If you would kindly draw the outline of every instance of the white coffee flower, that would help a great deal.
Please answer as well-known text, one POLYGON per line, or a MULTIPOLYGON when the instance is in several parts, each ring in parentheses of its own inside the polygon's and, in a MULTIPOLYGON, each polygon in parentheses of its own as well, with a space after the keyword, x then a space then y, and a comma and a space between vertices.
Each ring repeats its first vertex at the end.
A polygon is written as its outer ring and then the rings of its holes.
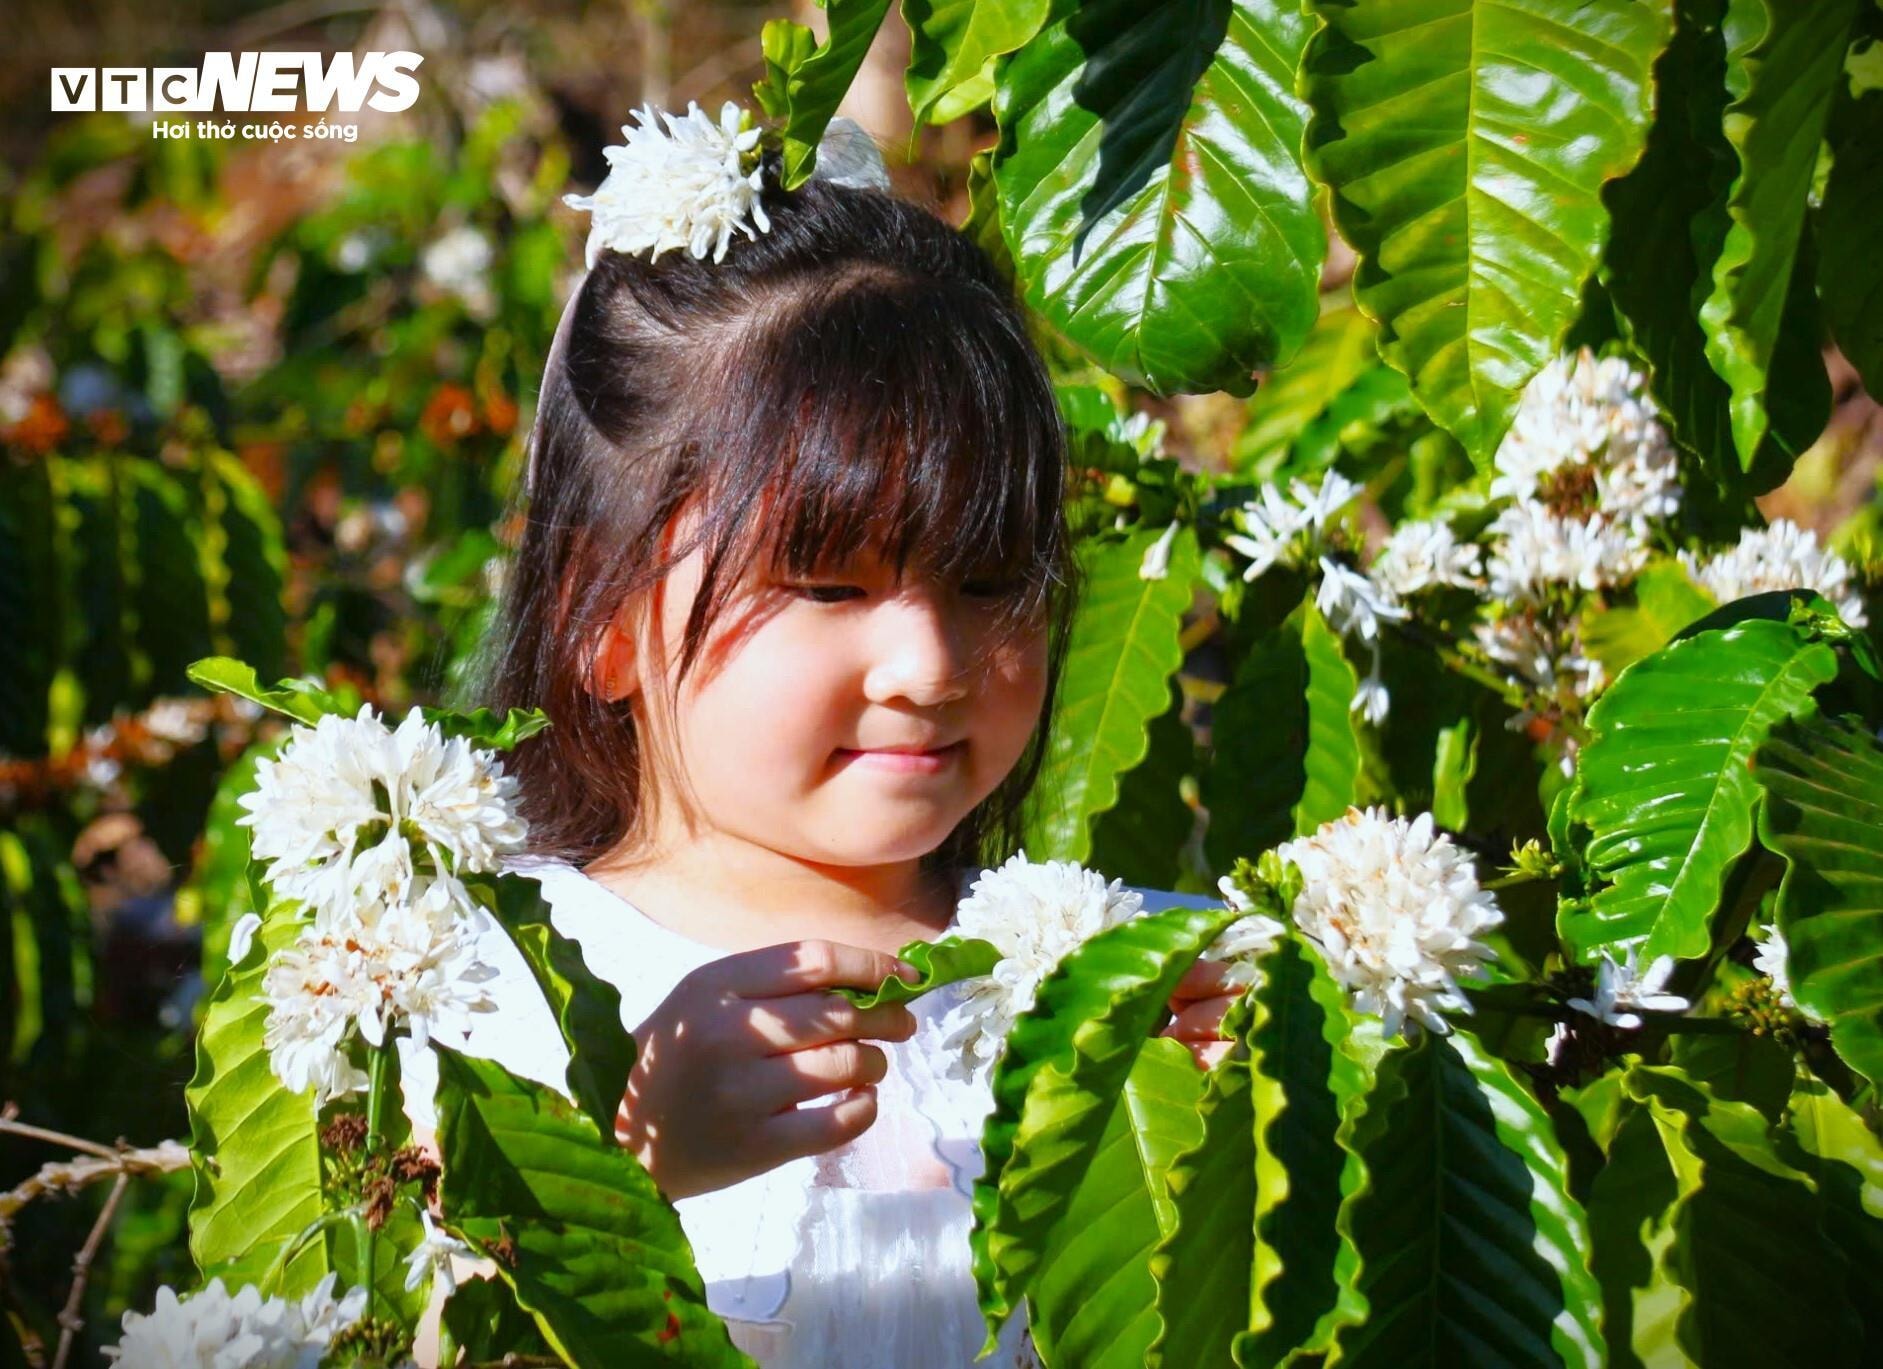
POLYGON ((1676 452, 1649 396, 1647 378, 1618 357, 1599 359, 1586 347, 1572 357, 1561 357, 1549 364, 1527 386, 1515 418, 1494 459, 1497 472, 1490 489, 1491 497, 1544 502, 1560 513, 1574 517, 1598 508, 1609 522, 1628 524, 1643 532, 1648 520, 1670 517, 1679 510, 1681 495, 1676 452))
POLYGON ((1831 602, 1846 623, 1857 628, 1867 626, 1867 616, 1858 587, 1853 584, 1853 569, 1843 558, 1821 546, 1815 533, 1784 518, 1763 529, 1744 529, 1737 546, 1702 563, 1691 553, 1682 552, 1681 559, 1689 571, 1722 605, 1747 596, 1779 590, 1804 589, 1815 591, 1831 602))
POLYGON ((1761 928, 1764 939, 1758 942, 1754 958, 1754 967, 1771 980, 1776 995, 1785 1007, 1797 1011, 1798 1006, 1791 992, 1788 968, 1788 946, 1782 931, 1775 924, 1761 928))
POLYGON ((1442 520, 1420 520, 1401 524, 1381 549, 1370 570, 1371 577, 1392 594, 1402 599, 1433 587, 1444 586, 1477 589, 1481 573, 1481 550, 1473 543, 1459 543, 1450 525, 1442 520))
POLYGON ((1592 591, 1630 583, 1646 563, 1651 549, 1628 526, 1609 523, 1600 513, 1585 520, 1561 517, 1540 504, 1522 501, 1502 511, 1489 531, 1493 539, 1489 564, 1489 594, 1494 598, 1517 604, 1542 602, 1554 586, 1592 591))
POLYGON ((1169 523, 1156 540, 1148 546, 1141 560, 1139 578, 1145 580, 1163 580, 1167 575, 1172 544, 1180 525, 1176 522, 1169 523))
POLYGON ((487 318, 494 312, 495 302, 487 275, 494 257, 492 244, 484 233, 472 225, 462 224, 451 229, 427 245, 420 257, 421 275, 436 288, 460 298, 474 316, 487 318))
POLYGON ((231 928, 227 951, 227 959, 231 966, 238 965, 244 960, 253 943, 254 936, 260 928, 262 920, 259 914, 251 911, 240 916, 231 928))
POLYGON ((946 1014, 944 1047, 950 1052, 949 1074, 968 1080, 998 1059, 1014 1021, 1031 1008, 1039 986, 1064 957, 1094 935, 1136 917, 1142 908, 1141 895, 1071 861, 1028 862, 1023 849, 996 870, 983 871, 957 909, 956 934, 990 941, 1003 956, 988 976, 964 982, 966 996, 946 1014))
POLYGON ((1409 611, 1388 591, 1367 576, 1325 555, 1320 560, 1322 579, 1316 595, 1316 605, 1334 632, 1345 637, 1356 638, 1371 648, 1371 661, 1368 674, 1358 684, 1349 710, 1361 713, 1369 723, 1378 726, 1388 715, 1391 700, 1380 676, 1381 665, 1380 644, 1383 622, 1405 620, 1409 611))
POLYGON ((1631 945, 1621 963, 1605 950, 1597 974, 1597 982, 1593 999, 1576 998, 1568 1001, 1569 1007, 1611 1025, 1626 1029, 1635 1029, 1644 1025, 1638 1011, 1683 1013, 1691 1006, 1688 999, 1661 992, 1676 966, 1672 956, 1660 956, 1643 971, 1638 968, 1639 945, 1631 945))
POLYGON ((1532 610, 1523 610, 1474 624, 1474 635, 1487 657, 1521 681, 1546 694, 1561 696, 1566 689, 1572 697, 1587 699, 1606 685, 1606 673, 1599 660, 1585 654, 1572 627, 1558 623, 1532 610))
POLYGON ((314 1088, 317 1109, 330 1098, 363 1087, 366 1079, 348 1060, 346 1046, 353 1027, 371 1047, 382 1045, 390 1029, 403 1024, 421 1048, 441 1026, 463 1032, 470 1013, 490 1010, 494 1006, 483 986, 497 973, 474 954, 478 925, 460 916, 450 884, 418 878, 409 898, 388 902, 365 900, 345 912, 325 911, 271 962, 263 978, 262 1000, 271 1005, 263 1036, 273 1070, 291 1092, 314 1088))
POLYGON ((454 1237, 435 1224, 429 1210, 420 1210, 424 1236, 407 1260, 407 1273, 404 1283, 406 1292, 414 1292, 427 1277, 433 1278, 448 1298, 458 1286, 450 1262, 453 1256, 471 1258, 475 1253, 467 1243, 454 1237))
POLYGON ((230 1296, 219 1277, 183 1300, 167 1285, 158 1290, 153 1313, 125 1312, 122 1320, 123 1336, 118 1345, 103 1349, 105 1356, 128 1369, 316 1369, 335 1336, 358 1321, 367 1305, 367 1289, 356 1286, 337 1302, 332 1295, 337 1275, 331 1272, 301 1300, 264 1299, 253 1284, 230 1296))
POLYGON ((1293 907, 1293 917, 1304 933, 1318 943, 1333 976, 1353 992, 1359 1010, 1381 1015, 1387 1036, 1400 1032, 1408 1018, 1442 1035, 1451 1030, 1440 1010, 1471 1011, 1455 976, 1477 974, 1494 952, 1476 937, 1504 921, 1493 895, 1479 887, 1471 860, 1434 826, 1430 813, 1412 820, 1387 817, 1383 809, 1349 809, 1345 817, 1322 824, 1316 833, 1283 844, 1276 853, 1299 868, 1304 885, 1293 907))
POLYGON ((1252 581, 1276 564, 1294 567, 1306 566, 1320 553, 1328 526, 1337 514, 1361 492, 1362 487, 1331 470, 1316 487, 1298 478, 1291 481, 1287 494, 1274 484, 1261 485, 1256 499, 1246 503, 1236 512, 1243 534, 1225 534, 1223 543, 1250 559, 1243 578, 1252 581))
POLYGON ((594 215, 586 245, 586 264, 592 269, 603 248, 630 255, 651 251, 650 261, 677 247, 701 259, 712 249, 714 262, 722 261, 734 231, 753 239, 771 227, 762 203, 762 169, 755 161, 747 170, 748 156, 759 144, 761 129, 741 127, 743 115, 736 102, 725 102, 717 125, 692 101, 682 117, 660 110, 667 132, 660 131, 651 105, 632 112, 642 127, 623 126, 625 145, 604 148, 611 169, 592 196, 566 195, 563 203, 594 215))
POLYGON ((457 737, 447 738, 415 708, 393 732, 366 706, 352 719, 326 714, 313 727, 297 724, 278 757, 258 763, 256 788, 237 800, 248 812, 237 823, 251 828, 253 856, 269 863, 268 882, 281 895, 304 902, 314 912, 346 910, 361 896, 389 901, 399 898, 417 873, 413 841, 429 854, 438 876, 496 872, 503 857, 520 849, 527 829, 514 810, 517 781, 504 773, 494 754, 457 737))
POLYGON ((1218 886, 1227 907, 1244 911, 1246 915, 1231 924, 1201 952, 1200 959, 1229 965, 1222 981, 1227 988, 1239 991, 1247 988, 1258 979, 1257 963, 1285 935, 1286 927, 1276 919, 1252 911, 1254 905, 1228 875, 1218 881, 1218 886))

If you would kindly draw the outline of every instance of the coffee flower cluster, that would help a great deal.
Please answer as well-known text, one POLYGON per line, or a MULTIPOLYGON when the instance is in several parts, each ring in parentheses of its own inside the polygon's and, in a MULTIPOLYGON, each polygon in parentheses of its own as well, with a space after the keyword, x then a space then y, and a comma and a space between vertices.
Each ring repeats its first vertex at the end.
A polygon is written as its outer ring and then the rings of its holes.
MULTIPOLYGON (((364 706, 355 718, 327 715, 311 727, 298 724, 277 758, 259 763, 256 788, 241 799, 255 857, 267 863, 267 880, 277 895, 301 903, 312 921, 274 957, 263 976, 263 997, 271 1006, 264 1037, 275 1074, 295 1092, 313 1088, 316 1107, 365 1083, 346 1049, 355 1029, 373 1047, 401 1026, 423 1045, 441 1023, 461 1029, 467 1014, 490 1006, 482 986, 495 972, 476 958, 473 944, 490 922, 464 882, 466 876, 496 873, 504 856, 519 850, 527 829, 514 810, 516 780, 504 775, 493 754, 442 732, 414 708, 394 731, 364 706)), ((257 920, 251 913, 231 935, 231 961, 245 959, 257 920)))
POLYGON ((356 1286, 338 1301, 332 1296, 337 1276, 331 1272, 301 1300, 264 1298, 252 1284, 231 1295, 219 1278, 183 1300, 169 1286, 159 1288, 153 1313, 125 1312, 122 1340, 102 1353, 124 1369, 313 1369, 336 1336, 359 1320, 367 1305, 368 1289, 356 1286))

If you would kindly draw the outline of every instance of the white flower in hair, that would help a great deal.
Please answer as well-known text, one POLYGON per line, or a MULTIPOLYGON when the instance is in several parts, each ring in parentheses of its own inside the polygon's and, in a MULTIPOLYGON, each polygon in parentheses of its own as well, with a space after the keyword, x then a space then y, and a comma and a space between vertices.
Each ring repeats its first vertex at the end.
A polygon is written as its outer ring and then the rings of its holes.
POLYGON ((677 247, 701 259, 711 250, 714 262, 722 261, 735 230, 751 239, 771 228, 761 202, 762 169, 747 157, 757 146, 762 132, 756 127, 742 127, 743 114, 736 102, 725 102, 717 125, 693 101, 679 118, 666 111, 658 112, 667 129, 662 133, 651 105, 632 112, 642 127, 622 126, 625 144, 604 149, 611 170, 591 196, 566 195, 564 204, 593 214, 585 260, 592 269, 603 248, 629 255, 651 252, 650 261, 677 247))

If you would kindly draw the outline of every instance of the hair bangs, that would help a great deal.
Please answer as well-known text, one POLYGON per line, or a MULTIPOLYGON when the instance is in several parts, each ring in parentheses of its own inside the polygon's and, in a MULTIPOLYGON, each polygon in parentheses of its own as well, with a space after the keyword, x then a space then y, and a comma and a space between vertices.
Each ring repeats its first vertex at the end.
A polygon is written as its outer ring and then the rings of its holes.
POLYGON ((879 270, 836 282, 756 332, 737 372, 773 378, 765 393, 747 394, 740 432, 715 436, 752 450, 753 460, 722 463, 724 507, 744 511, 716 540, 718 553, 789 578, 836 573, 866 554, 880 559, 896 572, 954 586, 974 581, 997 583, 1002 613, 1016 630, 1037 620, 1063 576, 1063 430, 1049 381, 1022 329, 989 315, 977 293, 879 270))

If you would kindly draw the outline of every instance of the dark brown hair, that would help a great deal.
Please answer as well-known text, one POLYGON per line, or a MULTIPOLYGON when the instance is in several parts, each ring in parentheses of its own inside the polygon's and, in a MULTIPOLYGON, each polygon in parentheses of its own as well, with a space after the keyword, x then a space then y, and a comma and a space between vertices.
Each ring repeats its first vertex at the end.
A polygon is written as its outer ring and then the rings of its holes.
POLYGON ((788 194, 777 190, 775 154, 767 154, 767 234, 734 240, 720 263, 671 250, 657 262, 604 250, 580 288, 561 361, 545 373, 530 441, 528 487, 517 493, 522 529, 471 695, 489 708, 541 707, 553 726, 510 753, 534 852, 584 865, 638 832, 647 798, 648 743, 632 707, 591 693, 592 663, 605 627, 699 545, 704 575, 686 626, 678 680, 684 680, 740 575, 755 565, 782 576, 810 575, 866 551, 942 584, 993 575, 1012 588, 997 611, 995 643, 1049 621, 1046 701, 1035 733, 1014 769, 922 864, 927 871, 1002 860, 1019 845, 1023 806, 1039 775, 1079 579, 1064 515, 1065 437, 1050 381, 1008 285, 971 239, 922 208, 891 195, 814 180, 788 194), (662 561, 663 534, 689 504, 702 514, 694 535, 662 561))

